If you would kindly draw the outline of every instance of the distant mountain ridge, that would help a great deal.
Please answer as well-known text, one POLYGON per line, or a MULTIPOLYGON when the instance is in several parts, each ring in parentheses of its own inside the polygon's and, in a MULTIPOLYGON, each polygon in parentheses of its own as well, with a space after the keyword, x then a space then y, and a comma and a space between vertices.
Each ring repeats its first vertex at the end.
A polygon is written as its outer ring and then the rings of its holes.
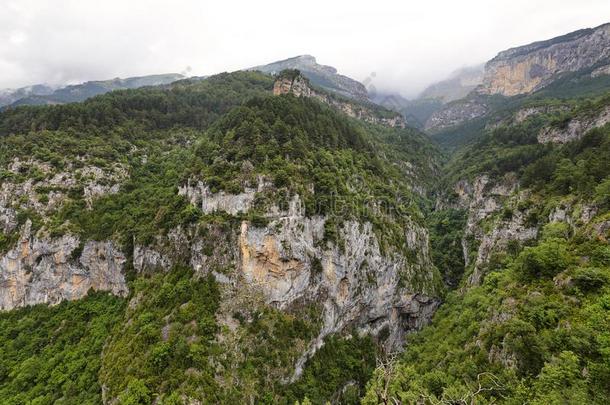
POLYGON ((337 73, 337 69, 331 66, 321 65, 317 63, 316 58, 310 55, 302 55, 279 61, 273 62, 269 64, 252 67, 245 70, 262 72, 275 75, 284 70, 294 69, 298 70, 314 85, 338 94, 361 101, 369 101, 368 92, 363 84, 351 78, 337 73))
POLYGON ((466 67, 453 71, 447 79, 434 83, 426 88, 418 97, 418 99, 438 99, 444 103, 447 103, 465 97, 473 90, 482 83, 484 72, 484 64, 466 67))
POLYGON ((285 70, 276 75, 273 91, 273 95, 292 94, 298 97, 308 97, 313 98, 353 118, 366 122, 394 128, 406 128, 407 124, 403 116, 398 112, 386 109, 380 106, 370 102, 359 102, 343 97, 312 87, 308 79, 298 70, 285 70))
POLYGON ((45 96, 51 94, 55 89, 47 85, 39 84, 15 89, 4 89, 0 90, 0 107, 4 106, 9 105, 19 100, 27 97, 36 96, 45 96))
POLYGON ((124 78, 117 78, 109 80, 97 81, 88 81, 81 84, 71 85, 55 89, 46 85, 37 85, 29 86, 13 90, 5 90, 0 93, 0 107, 10 106, 31 105, 43 105, 62 104, 83 101, 91 97, 109 92, 114 90, 131 89, 148 86, 155 86, 167 84, 186 78, 180 74, 171 73, 169 74, 161 74, 124 78))

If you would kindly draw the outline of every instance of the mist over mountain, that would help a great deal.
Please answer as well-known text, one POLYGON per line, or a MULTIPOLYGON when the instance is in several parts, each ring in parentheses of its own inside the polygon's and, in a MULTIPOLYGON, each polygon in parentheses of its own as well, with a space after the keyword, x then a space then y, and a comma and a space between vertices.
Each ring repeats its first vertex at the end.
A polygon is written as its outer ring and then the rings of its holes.
POLYGON ((349 8, 316 0, 287 19, 282 3, 274 0, 263 11, 254 4, 231 1, 205 4, 192 0, 185 0, 182 8, 154 0, 152 4, 138 0, 125 4, 115 0, 91 4, 60 0, 61 7, 54 8, 39 0, 28 0, 22 4, 11 0, 0 3, 0 72, 0 88, 18 88, 41 83, 56 87, 96 80, 142 76, 174 71, 185 75, 205 76, 225 71, 233 71, 301 55, 314 55, 320 64, 334 66, 344 75, 362 82, 372 79, 366 86, 374 85, 379 93, 394 92, 412 100, 430 84, 443 80, 460 67, 475 65, 490 59, 500 50, 604 23, 607 19, 607 3, 603 0, 586 0, 586 6, 580 7, 569 1, 500 1, 492 11, 484 0, 472 0, 456 3, 440 0, 404 4, 386 0, 375 2, 355 2, 349 8), (537 23, 522 24, 524 14, 536 19, 537 23), (228 22, 217 16, 231 16, 228 22))
POLYGON ((451 73, 448 78, 432 84, 424 89, 424 91, 418 95, 417 99, 439 99, 442 103, 447 103, 464 97, 482 83, 484 72, 484 63, 476 66, 461 68, 451 73))

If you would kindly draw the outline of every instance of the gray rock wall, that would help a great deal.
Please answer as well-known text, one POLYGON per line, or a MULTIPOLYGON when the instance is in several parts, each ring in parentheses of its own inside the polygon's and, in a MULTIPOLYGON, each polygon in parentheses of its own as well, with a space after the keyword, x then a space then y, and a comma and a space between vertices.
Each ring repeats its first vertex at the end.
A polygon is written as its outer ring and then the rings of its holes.
POLYGON ((64 300, 72 300, 84 297, 90 289, 98 291, 107 291, 120 296, 127 296, 128 290, 122 270, 125 262, 125 256, 111 241, 100 242, 90 241, 85 244, 80 255, 73 257, 80 243, 77 237, 70 235, 65 235, 58 238, 36 237, 30 231, 31 224, 28 220, 22 229, 19 241, 15 247, 0 257, 0 310, 9 310, 19 307, 43 303, 56 304, 64 300))

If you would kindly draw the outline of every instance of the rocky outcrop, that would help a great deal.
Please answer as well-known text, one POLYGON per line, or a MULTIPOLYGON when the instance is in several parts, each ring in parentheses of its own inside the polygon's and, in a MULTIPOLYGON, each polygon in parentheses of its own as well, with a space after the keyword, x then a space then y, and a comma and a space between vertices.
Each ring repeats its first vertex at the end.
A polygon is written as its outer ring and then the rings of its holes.
POLYGON ((439 131, 485 115, 489 108, 483 103, 473 99, 464 99, 448 104, 443 108, 433 113, 426 122, 424 128, 427 131, 439 131))
POLYGON ((78 168, 71 165, 60 171, 48 164, 34 159, 22 160, 15 158, 6 169, 9 174, 0 187, 0 229, 7 239, 16 241, 8 251, 0 256, 0 309, 5 310, 42 303, 55 304, 61 301, 82 298, 90 289, 108 291, 118 295, 126 295, 127 288, 122 271, 126 259, 122 252, 111 242, 81 241, 78 237, 68 234, 58 237, 51 237, 42 232, 35 235, 31 228, 30 219, 18 230, 18 212, 22 210, 34 210, 45 222, 53 211, 57 210, 73 189, 82 187, 85 203, 91 205, 94 199, 102 195, 118 192, 120 185, 128 176, 126 169, 120 163, 104 169, 88 164, 84 157, 78 168))
POLYGON ((543 128, 538 134, 537 138, 539 143, 564 143, 580 139, 589 130, 603 126, 610 122, 610 107, 606 107, 597 114, 593 116, 581 117, 576 117, 570 120, 567 124, 562 127, 550 126, 543 128))
POLYGON ((500 182, 493 185, 487 176, 479 176, 472 182, 463 180, 457 183, 454 190, 459 199, 459 205, 467 210, 468 216, 464 235, 463 244, 465 266, 470 268, 470 274, 467 285, 478 285, 481 281, 487 266, 494 252, 505 251, 510 241, 523 242, 537 237, 538 228, 527 224, 528 211, 513 210, 508 218, 497 215, 501 209, 507 206, 509 199, 516 203, 528 196, 518 192, 518 184, 513 175, 508 175, 500 182), (471 253, 473 249, 474 257, 471 261, 471 253))
POLYGON ((236 195, 228 194, 223 191, 216 193, 212 193, 209 187, 201 182, 192 182, 189 179, 188 184, 179 188, 179 195, 185 195, 192 204, 200 208, 203 213, 208 214, 218 211, 225 212, 234 215, 247 212, 250 208, 254 200, 257 189, 247 188, 241 193, 236 195))
MULTIPOLYGON (((322 324, 319 334, 297 363, 294 377, 298 376, 304 363, 323 343, 325 337, 353 326, 365 333, 379 334, 383 330, 388 348, 400 348, 406 332, 419 328, 428 322, 439 302, 436 281, 437 273, 430 259, 427 229, 412 222, 404 231, 405 248, 414 254, 405 257, 400 251, 382 252, 376 235, 371 224, 348 221, 338 231, 338 239, 341 243, 327 243, 324 238, 326 218, 321 216, 307 217, 299 196, 294 196, 284 211, 276 207, 269 210, 267 226, 256 226, 248 221, 241 221, 237 229, 203 224, 204 229, 177 229, 168 237, 148 247, 137 247, 134 253, 134 267, 139 271, 148 271, 155 267, 168 268, 177 261, 185 260, 200 274, 211 273, 231 291, 235 289, 253 289, 261 293, 266 304, 284 310, 308 301, 322 306, 322 324)), ((208 194, 206 199, 223 202, 214 206, 214 210, 228 212, 246 212, 248 208, 241 195, 220 194, 208 194)))
POLYGON ((0 310, 6 310, 43 303, 56 304, 64 300, 72 300, 84 297, 90 289, 98 291, 108 291, 119 296, 126 296, 128 291, 122 271, 126 258, 110 241, 103 242, 87 241, 82 247, 82 252, 77 253, 81 242, 77 236, 65 235, 59 238, 37 237, 31 234, 31 224, 28 220, 21 231, 20 238, 16 246, 0 257, 0 310))
POLYGON ((298 97, 310 97, 315 94, 309 83, 309 81, 299 74, 297 76, 291 77, 284 76, 277 79, 274 83, 273 94, 277 96, 278 95, 287 94, 291 93, 298 97))
POLYGON ((360 101, 368 101, 368 92, 363 84, 346 76, 339 75, 334 67, 322 65, 319 65, 314 57, 310 55, 299 56, 276 62, 266 65, 257 66, 246 70, 254 70, 275 75, 287 69, 297 69, 314 85, 337 94, 360 101))
POLYGON ((536 42, 529 45, 513 48, 500 53, 486 64, 484 79, 477 91, 482 94, 498 94, 509 96, 533 92, 549 84, 562 74, 589 68, 610 57, 610 24, 606 24, 596 28, 577 31, 569 34, 546 41, 536 42))
POLYGON ((77 187, 82 187, 86 204, 90 206, 96 198, 108 194, 113 194, 118 192, 122 183, 128 178, 127 169, 122 165, 117 163, 111 167, 104 169, 84 163, 83 167, 77 168, 70 165, 64 170, 60 171, 56 170, 49 164, 32 159, 26 160, 16 158, 8 165, 7 171, 14 175, 15 179, 4 180, 0 186, 0 212, 20 208, 36 210, 40 214, 47 213, 58 208, 71 190, 77 187), (27 179, 21 181, 17 180, 21 174, 32 172, 39 173, 34 179, 30 174, 27 179))
POLYGON ((595 78, 603 76, 610 75, 610 64, 596 68, 592 73, 591 71, 591 77, 595 78))
MULTIPOLYGON (((458 197, 458 206, 466 210, 468 216, 462 243, 463 247, 465 266, 470 273, 465 288, 481 284, 495 253, 503 254, 510 250, 510 243, 517 242, 521 245, 538 237, 540 225, 537 218, 533 223, 528 218, 538 208, 526 202, 530 196, 528 191, 521 191, 514 175, 508 174, 502 179, 493 183, 488 176, 480 176, 472 181, 463 180, 457 183, 454 190, 458 197)), ((588 224, 595 216, 597 212, 595 206, 583 204, 571 204, 566 203, 556 206, 548 215, 548 222, 564 222, 574 229, 584 224, 588 224)))
POLYGON ((287 94, 291 93, 298 97, 312 97, 340 111, 350 117, 370 123, 397 128, 405 128, 407 124, 403 117, 398 113, 387 110, 381 112, 374 110, 382 107, 369 108, 363 105, 338 98, 332 95, 317 91, 310 86, 309 82, 306 78, 299 74, 293 76, 280 74, 274 84, 273 93, 275 95, 287 94))
POLYGON ((294 378, 298 377, 306 360, 321 346, 326 335, 344 330, 349 325, 353 325, 368 333, 377 334, 383 330, 389 334, 385 344, 390 348, 398 348, 402 345, 405 332, 419 328, 429 320, 439 301, 434 297, 432 265, 428 255, 428 235, 424 229, 415 225, 405 230, 405 239, 409 249, 417 253, 416 259, 411 262, 399 254, 382 254, 376 237, 369 223, 348 222, 339 230, 339 238, 343 241, 344 249, 323 244, 325 217, 306 218, 300 215, 286 215, 273 220, 266 228, 256 228, 246 222, 242 222, 239 240, 241 273, 246 282, 262 290, 269 304, 285 309, 300 300, 323 303, 323 323, 320 333, 297 363, 294 378), (414 280, 421 275, 425 282, 417 286, 414 280))

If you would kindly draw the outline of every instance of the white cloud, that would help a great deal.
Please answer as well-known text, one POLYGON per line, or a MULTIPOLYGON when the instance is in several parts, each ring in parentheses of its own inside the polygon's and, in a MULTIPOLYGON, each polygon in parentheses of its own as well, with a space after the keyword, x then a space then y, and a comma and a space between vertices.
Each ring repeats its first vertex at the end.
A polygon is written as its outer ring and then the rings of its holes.
POLYGON ((0 2, 0 87, 14 87, 43 82, 54 84, 167 72, 183 72, 192 67, 191 74, 201 75, 251 66, 306 53, 316 55, 319 62, 335 66, 342 72, 361 81, 376 71, 375 84, 380 90, 395 89, 411 96, 432 81, 441 79, 456 68, 485 61, 504 49, 610 21, 610 3, 606 0, 539 0, 391 1, 387 0, 339 2, 312 0, 307 2, 273 1, 260 2, 227 0, 222 2, 190 0, 163 1, 157 0, 106 0, 102 2, 87 0, 23 0, 0 2))

